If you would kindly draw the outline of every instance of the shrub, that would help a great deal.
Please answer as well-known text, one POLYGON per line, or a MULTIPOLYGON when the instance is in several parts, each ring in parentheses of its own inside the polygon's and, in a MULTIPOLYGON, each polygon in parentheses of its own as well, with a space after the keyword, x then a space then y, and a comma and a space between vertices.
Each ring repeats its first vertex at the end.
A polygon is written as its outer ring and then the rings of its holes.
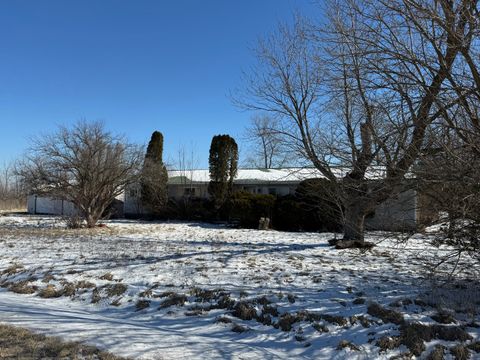
POLYGON ((316 231, 339 231, 342 227, 341 211, 336 198, 334 186, 327 179, 308 179, 301 182, 297 188, 295 196, 302 210, 303 226, 303 230, 316 231))
POLYGON ((275 203, 274 213, 273 218, 273 227, 278 230, 287 231, 299 231, 303 229, 303 218, 304 216, 303 211, 297 199, 294 195, 287 195, 282 197, 278 197, 275 203))
POLYGON ((228 213, 231 220, 239 220, 240 226, 248 228, 257 228, 261 217, 272 217, 276 199, 274 195, 268 195, 254 194, 244 191, 240 191, 232 194, 228 202, 224 211, 228 213))
POLYGON ((193 220, 206 221, 210 220, 214 217, 213 204, 208 199, 198 198, 190 198, 186 199, 178 200, 177 205, 178 213, 181 219, 189 220, 193 220))

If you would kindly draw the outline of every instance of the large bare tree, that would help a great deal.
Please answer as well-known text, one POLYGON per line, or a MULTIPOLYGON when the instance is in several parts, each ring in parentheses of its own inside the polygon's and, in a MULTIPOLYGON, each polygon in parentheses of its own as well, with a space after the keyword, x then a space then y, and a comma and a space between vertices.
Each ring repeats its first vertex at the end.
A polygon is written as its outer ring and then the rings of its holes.
POLYGON ((472 56, 472 46, 478 39, 478 2, 474 0, 347 0, 328 2, 327 20, 322 25, 299 18, 294 28, 284 26, 275 34, 260 43, 257 50, 258 66, 248 75, 245 92, 237 99, 241 105, 249 109, 271 112, 282 118, 278 131, 284 135, 284 140, 293 146, 334 185, 335 195, 343 208, 344 238, 337 243, 338 247, 364 246, 364 218, 382 202, 401 190, 406 176, 421 152, 428 127, 443 112, 461 101, 453 86, 454 80, 467 76, 464 70, 469 56, 472 56))
POLYGON ((137 146, 130 144, 123 138, 106 131, 102 123, 80 121, 71 128, 60 127, 56 133, 36 138, 24 159, 20 164, 17 171, 31 192, 48 195, 70 201, 74 204, 86 223, 88 227, 93 227, 105 214, 108 207, 124 190, 126 186, 136 180, 143 158, 142 150, 137 146))

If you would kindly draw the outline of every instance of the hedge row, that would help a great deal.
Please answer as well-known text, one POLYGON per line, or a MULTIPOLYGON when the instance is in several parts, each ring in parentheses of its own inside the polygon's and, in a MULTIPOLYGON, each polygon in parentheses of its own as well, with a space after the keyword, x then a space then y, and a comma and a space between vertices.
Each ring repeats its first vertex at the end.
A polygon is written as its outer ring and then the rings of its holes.
POLYGON ((286 231, 337 231, 341 229, 341 212, 327 182, 319 179, 303 181, 298 187, 295 194, 279 197, 271 195, 254 194, 244 191, 240 191, 233 193, 220 210, 216 212, 213 205, 208 199, 187 198, 177 201, 170 200, 163 218, 187 220, 207 221, 228 221, 245 228, 258 228, 260 217, 268 217, 271 221, 271 225, 274 229, 286 231))

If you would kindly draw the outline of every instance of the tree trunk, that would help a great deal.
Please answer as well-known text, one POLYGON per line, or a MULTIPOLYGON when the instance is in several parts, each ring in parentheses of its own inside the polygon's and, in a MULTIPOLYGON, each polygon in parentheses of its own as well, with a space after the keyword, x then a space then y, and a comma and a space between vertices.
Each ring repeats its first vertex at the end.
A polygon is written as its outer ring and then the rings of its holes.
POLYGON ((87 223, 87 227, 90 228, 94 228, 98 220, 98 218, 91 213, 87 214, 86 214, 85 218, 87 223))
POLYGON ((369 208, 369 207, 359 201, 345 206, 344 219, 343 239, 330 242, 333 245, 338 249, 355 248, 370 248, 374 246, 372 243, 365 242, 364 237, 364 220, 369 208))
POLYGON ((346 207, 345 210, 344 228, 343 233, 344 233, 343 240, 350 241, 355 241, 360 243, 364 243, 364 221, 366 213, 365 209, 357 204, 353 204, 346 207))

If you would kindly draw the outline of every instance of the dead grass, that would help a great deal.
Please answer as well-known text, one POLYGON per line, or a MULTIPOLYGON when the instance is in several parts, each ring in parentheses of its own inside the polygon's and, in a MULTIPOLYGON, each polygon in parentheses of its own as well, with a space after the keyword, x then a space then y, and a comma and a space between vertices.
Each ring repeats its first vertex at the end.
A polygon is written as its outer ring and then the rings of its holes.
POLYGON ((452 326, 432 325, 430 326, 418 323, 411 323, 409 324, 403 324, 400 328, 400 337, 401 343, 405 345, 415 356, 420 356, 425 349, 426 348, 424 342, 428 342, 437 339, 448 341, 454 341, 465 342, 472 339, 472 338, 462 327, 452 326))
POLYGON ((464 345, 460 344, 450 348, 450 353, 454 356, 455 360, 467 360, 471 357, 468 349, 464 345))
POLYGON ((3 270, 1 274, 9 276, 13 275, 20 272, 24 270, 24 266, 20 264, 12 264, 12 265, 7 268, 8 269, 3 270))
POLYGON ((109 297, 118 296, 119 296, 126 292, 127 288, 127 287, 125 284, 119 283, 118 284, 110 285, 106 287, 107 294, 109 297))
POLYGON ((103 280, 112 281, 113 279, 113 274, 109 273, 107 273, 103 275, 98 279, 103 280))
POLYGON ((400 325, 404 323, 404 319, 402 314, 393 310, 387 309, 383 307, 376 303, 371 303, 368 307, 367 311, 370 315, 381 319, 385 323, 393 323, 397 325, 400 325))
POLYGON ((171 295, 165 300, 160 304, 159 309, 168 308, 166 307, 175 306, 184 306, 185 302, 187 301, 187 297, 183 294, 177 294, 175 293, 171 295))
POLYGON ((243 320, 251 320, 257 317, 257 313, 256 309, 253 306, 246 302, 240 302, 235 305, 235 306, 233 310, 232 315, 243 320))
POLYGON ((36 286, 29 285, 29 281, 22 281, 12 284, 9 288, 9 290, 15 293, 20 294, 32 294, 36 292, 37 288, 36 286))
POLYGON ((65 342, 58 338, 36 334, 26 329, 0 324, 0 359, 58 359, 81 359, 120 360, 125 359, 90 346, 75 342, 65 342))
POLYGON ((149 307, 150 306, 150 302, 151 301, 142 299, 137 301, 135 307, 136 307, 136 311, 140 311, 149 307))
MULTIPOLYGON (((117 230, 106 227, 85 228, 77 229, 70 229, 58 226, 60 227, 27 227, 23 228, 19 227, 11 227, 13 228, 3 227, 0 228, 0 236, 5 237, 12 236, 39 237, 47 237, 53 240, 62 239, 70 237, 78 237, 79 235, 88 236, 107 234, 108 235, 114 235, 120 233, 117 230)), ((130 233, 127 231, 122 229, 122 233, 130 233)), ((130 231, 130 232, 134 233, 134 230, 130 231)))
POLYGON ((42 298, 56 298, 62 296, 62 291, 57 289, 54 285, 50 284, 38 292, 38 296, 42 298))
POLYGON ((77 281, 75 284, 76 289, 84 289, 95 288, 95 284, 91 282, 84 280, 79 280, 81 281, 77 281))
POLYGON ((337 350, 342 350, 346 348, 348 348, 354 351, 360 351, 360 348, 356 345, 351 342, 350 342, 346 340, 341 340, 337 346, 337 350))

